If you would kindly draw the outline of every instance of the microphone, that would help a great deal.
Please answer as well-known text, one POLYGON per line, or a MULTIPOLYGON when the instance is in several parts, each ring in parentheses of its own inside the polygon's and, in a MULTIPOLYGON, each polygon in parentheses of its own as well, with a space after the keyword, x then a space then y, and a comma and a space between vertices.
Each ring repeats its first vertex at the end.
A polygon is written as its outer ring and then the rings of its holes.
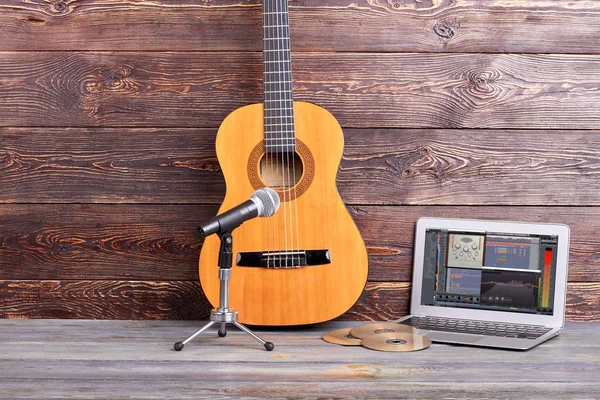
POLYGON ((239 226, 244 222, 255 217, 270 217, 278 210, 280 203, 280 199, 278 194, 273 189, 265 187, 257 190, 253 193, 249 200, 221 214, 198 226, 198 231, 201 236, 205 237, 217 233, 230 232, 239 226))

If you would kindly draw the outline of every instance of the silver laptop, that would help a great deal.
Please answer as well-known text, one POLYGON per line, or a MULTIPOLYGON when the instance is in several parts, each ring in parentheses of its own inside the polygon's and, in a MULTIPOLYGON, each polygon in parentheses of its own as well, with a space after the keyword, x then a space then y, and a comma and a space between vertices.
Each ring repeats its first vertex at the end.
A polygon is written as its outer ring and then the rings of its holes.
POLYGON ((435 342, 451 343, 525 350, 544 342, 560 332, 564 324, 569 241, 569 229, 567 225, 435 218, 419 218, 416 225, 412 295, 410 315, 397 321, 414 327, 435 342))

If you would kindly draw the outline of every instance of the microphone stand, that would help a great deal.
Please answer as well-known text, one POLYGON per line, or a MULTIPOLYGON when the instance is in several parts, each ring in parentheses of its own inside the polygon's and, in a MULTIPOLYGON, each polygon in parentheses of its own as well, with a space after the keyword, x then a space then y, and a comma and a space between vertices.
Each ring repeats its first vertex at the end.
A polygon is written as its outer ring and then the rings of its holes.
POLYGON ((233 238, 231 232, 218 233, 221 242, 218 263, 219 267, 220 291, 220 298, 219 307, 211 311, 210 320, 207 324, 183 341, 177 342, 173 345, 176 351, 181 351, 186 344, 215 324, 220 324, 218 332, 219 337, 225 337, 227 333, 226 324, 232 324, 252 337, 263 345, 268 352, 274 350, 274 343, 265 341, 245 326, 237 321, 237 312, 231 310, 228 303, 229 297, 229 281, 231 278, 231 272, 233 257, 233 238))

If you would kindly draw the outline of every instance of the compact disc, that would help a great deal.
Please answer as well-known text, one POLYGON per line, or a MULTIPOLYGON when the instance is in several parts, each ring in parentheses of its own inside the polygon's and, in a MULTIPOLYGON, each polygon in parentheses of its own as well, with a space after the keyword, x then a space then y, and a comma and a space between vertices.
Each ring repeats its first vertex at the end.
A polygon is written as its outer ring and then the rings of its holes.
POLYGON ((362 340, 362 346, 374 350, 394 352, 405 352, 423 350, 431 345, 431 339, 417 334, 393 332, 395 333, 385 333, 372 335, 362 340))
POLYGON ((357 338, 363 339, 368 336, 376 334, 391 333, 399 332, 397 333, 417 333, 417 330, 410 326, 391 322, 384 322, 382 323, 374 323, 360 326, 356 327, 351 330, 351 335, 357 338))
POLYGON ((348 346, 357 346, 361 345, 361 339, 355 337, 350 334, 352 328, 345 328, 330 332, 324 335, 322 339, 330 343, 348 346))

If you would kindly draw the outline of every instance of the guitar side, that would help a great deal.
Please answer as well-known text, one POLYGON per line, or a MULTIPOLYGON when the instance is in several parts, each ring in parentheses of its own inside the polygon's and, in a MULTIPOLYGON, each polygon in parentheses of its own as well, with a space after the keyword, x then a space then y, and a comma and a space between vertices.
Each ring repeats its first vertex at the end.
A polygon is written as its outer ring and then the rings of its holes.
MULTIPOLYGON (((233 264, 229 300, 230 307, 238 312, 238 320, 243 323, 257 325, 303 325, 331 320, 346 312, 359 298, 367 281, 368 261, 366 249, 359 232, 337 191, 336 177, 343 150, 343 133, 335 118, 325 109, 310 103, 294 102, 296 146, 304 168, 295 190, 279 191, 283 201, 278 212, 271 218, 257 218, 247 221, 233 232, 234 253, 273 250, 328 250, 330 257, 330 263, 293 268, 246 267, 233 264)), ((219 129, 216 142, 217 156, 224 175, 227 189, 219 214, 245 201, 262 183, 259 176, 260 147, 263 140, 263 104, 254 104, 235 110, 225 119, 219 129)), ((214 235, 205 239, 199 259, 199 273, 203 291, 213 306, 217 306, 219 301, 219 284, 217 263, 220 239, 214 235)))

